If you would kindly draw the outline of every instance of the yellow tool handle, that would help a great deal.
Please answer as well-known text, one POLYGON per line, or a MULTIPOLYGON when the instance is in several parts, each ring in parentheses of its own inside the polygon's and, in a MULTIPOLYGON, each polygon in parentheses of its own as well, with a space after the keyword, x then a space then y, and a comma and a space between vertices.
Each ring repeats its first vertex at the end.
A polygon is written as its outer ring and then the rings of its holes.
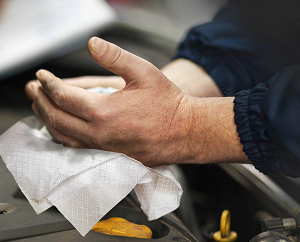
POLYGON ((220 221, 220 227, 221 235, 222 237, 226 237, 229 233, 230 230, 231 220, 230 212, 228 210, 224 210, 222 213, 220 221))
POLYGON ((230 231, 231 218, 230 213, 228 210, 224 210, 222 213, 220 221, 220 231, 214 233, 213 237, 215 241, 224 242, 232 242, 236 240, 237 238, 237 233, 233 231, 230 231))

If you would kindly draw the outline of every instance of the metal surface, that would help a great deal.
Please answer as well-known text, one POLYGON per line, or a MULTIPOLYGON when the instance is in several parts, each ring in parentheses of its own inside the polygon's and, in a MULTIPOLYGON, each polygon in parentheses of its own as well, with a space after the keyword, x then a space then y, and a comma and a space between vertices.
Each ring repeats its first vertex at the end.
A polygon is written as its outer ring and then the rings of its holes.
POLYGON ((283 219, 283 224, 285 231, 292 231, 296 229, 297 228, 297 224, 295 219, 293 218, 285 218, 287 219, 283 219))
POLYGON ((291 242, 291 240, 282 234, 281 234, 277 232, 273 232, 267 231, 269 232, 264 232, 254 237, 250 242, 291 242))
POLYGON ((296 217, 300 211, 300 207, 299 203, 295 200, 276 183, 269 177, 261 173, 257 170, 251 165, 229 164, 221 164, 220 167, 224 169, 227 173, 256 197, 267 209, 270 212, 275 216, 282 217, 296 217))
POLYGON ((178 165, 172 165, 168 167, 170 168, 172 173, 180 184, 181 185, 184 192, 183 193, 180 202, 180 206, 176 211, 176 213, 181 220, 190 231, 194 234, 196 238, 201 239, 201 234, 199 230, 200 225, 198 223, 196 216, 200 216, 195 211, 191 196, 191 193, 187 182, 188 182, 187 178, 183 172, 178 165))

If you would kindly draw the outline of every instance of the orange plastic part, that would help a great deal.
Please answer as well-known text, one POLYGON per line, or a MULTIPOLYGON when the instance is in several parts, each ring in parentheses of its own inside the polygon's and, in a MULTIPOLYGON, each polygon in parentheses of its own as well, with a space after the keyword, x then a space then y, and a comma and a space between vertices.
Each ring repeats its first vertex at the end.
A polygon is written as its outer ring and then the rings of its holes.
POLYGON ((151 239, 153 234, 150 228, 144 225, 140 225, 130 222, 125 219, 116 217, 113 217, 106 220, 102 220, 97 223, 92 229, 93 231, 111 235, 130 237, 140 238, 151 239))

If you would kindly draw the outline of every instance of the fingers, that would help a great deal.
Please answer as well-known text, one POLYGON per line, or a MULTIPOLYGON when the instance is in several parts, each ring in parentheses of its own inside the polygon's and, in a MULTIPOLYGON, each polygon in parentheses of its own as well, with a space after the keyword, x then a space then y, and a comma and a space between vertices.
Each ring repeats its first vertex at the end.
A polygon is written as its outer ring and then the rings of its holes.
POLYGON ((69 119, 69 117, 72 117, 72 125, 81 127, 80 130, 87 123, 83 120, 59 109, 46 95, 43 91, 43 87, 39 81, 32 81, 27 84, 25 90, 29 98, 35 101, 32 106, 33 110, 40 120, 44 123, 47 128, 49 132, 58 142, 62 143, 67 146, 73 147, 80 148, 86 147, 86 145, 75 138, 75 137, 82 138, 82 135, 76 135, 78 132, 76 128, 70 128, 73 127, 69 125, 67 126, 63 120, 69 119), (74 118, 76 121, 75 125, 74 124, 74 118), (70 133, 73 137, 68 136, 70 133), (76 130, 76 132, 73 131, 76 130))
POLYGON ((86 145, 83 143, 77 140, 67 136, 61 133, 49 125, 41 114, 37 105, 36 102, 33 102, 32 107, 32 109, 36 115, 45 125, 47 129, 51 135, 57 142, 61 143, 65 146, 76 148, 86 148, 86 145))
POLYGON ((153 74, 157 74, 159 70, 150 63, 145 60, 130 53, 113 44, 96 37, 89 39, 88 48, 91 55, 98 64, 118 75, 123 77, 127 84, 129 84, 129 82, 138 80, 142 85, 142 82, 147 82, 146 77, 151 76, 153 79, 153 74))
POLYGON ((40 83, 40 82, 36 81, 38 80, 34 80, 29 82, 28 82, 25 87, 25 92, 27 96, 30 100, 35 100, 36 97, 38 92, 38 89, 42 87, 40 83))
POLYGON ((76 87, 67 85, 60 79, 54 76, 51 72, 44 70, 39 70, 36 75, 42 86, 44 91, 47 93, 58 107, 70 113, 82 118, 86 120, 90 120, 90 114, 94 107, 94 101, 98 94, 92 93, 88 91, 81 88, 76 87))
POLYGON ((84 77, 70 78, 66 79, 62 79, 68 85, 80 87, 85 89, 97 87, 111 87, 116 89, 119 90, 124 89, 125 85, 124 79, 118 76, 106 76, 102 77, 98 76, 82 76, 84 77))
MULTIPOLYGON (((125 87, 125 83, 122 77, 116 76, 103 76, 105 77, 97 76, 84 76, 80 77, 72 78, 61 79, 68 85, 78 87, 86 89, 97 87, 111 87, 116 89, 119 90, 123 89, 125 87)), ((37 92, 38 88, 42 87, 40 82, 37 80, 32 80, 27 83, 25 87, 25 92, 27 96, 30 100, 34 100, 37 94, 37 92)))
POLYGON ((43 122, 49 130, 53 132, 52 135, 60 141, 56 133, 52 130, 56 130, 63 135, 79 141, 83 140, 83 137, 86 137, 89 133, 89 129, 88 124, 85 120, 78 117, 62 110, 40 89, 39 90, 38 96, 35 101, 36 108, 34 105, 33 108, 37 115, 43 122))

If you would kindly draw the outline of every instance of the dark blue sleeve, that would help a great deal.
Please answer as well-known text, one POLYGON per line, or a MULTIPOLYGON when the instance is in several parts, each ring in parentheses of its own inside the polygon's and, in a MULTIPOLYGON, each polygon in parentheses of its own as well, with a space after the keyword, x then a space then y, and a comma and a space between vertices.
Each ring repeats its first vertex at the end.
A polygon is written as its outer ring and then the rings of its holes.
POLYGON ((236 95, 234 102, 235 121, 242 145, 245 153, 256 168, 266 174, 278 172, 293 177, 300 177, 300 65, 282 69, 277 73, 266 83, 262 83, 251 89, 241 91, 236 95))
POLYGON ((214 80, 222 91, 224 95, 232 95, 242 90, 252 88, 258 84, 265 82, 279 70, 284 67, 288 66, 292 66, 300 63, 300 16, 299 12, 300 6, 300 1, 296 0, 266 0, 262 1, 244 0, 231 0, 215 17, 212 22, 192 28, 187 35, 185 39, 180 45, 178 52, 174 58, 186 58, 202 66, 214 80))

